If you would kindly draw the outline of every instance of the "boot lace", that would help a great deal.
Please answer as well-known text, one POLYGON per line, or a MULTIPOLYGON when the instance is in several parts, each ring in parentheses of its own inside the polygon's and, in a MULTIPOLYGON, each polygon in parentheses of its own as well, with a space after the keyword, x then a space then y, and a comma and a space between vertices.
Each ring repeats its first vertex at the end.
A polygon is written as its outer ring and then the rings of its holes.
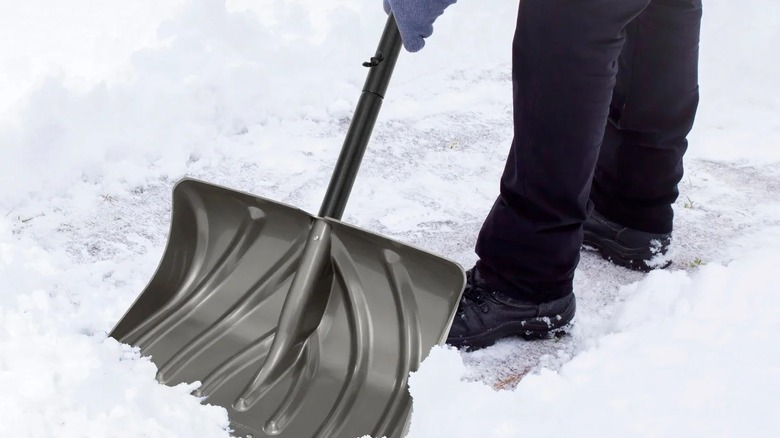
POLYGON ((469 270, 467 284, 460 301, 456 314, 460 316, 464 316, 467 307, 478 306, 484 314, 488 311, 488 308, 484 292, 481 288, 473 284, 472 274, 469 270))

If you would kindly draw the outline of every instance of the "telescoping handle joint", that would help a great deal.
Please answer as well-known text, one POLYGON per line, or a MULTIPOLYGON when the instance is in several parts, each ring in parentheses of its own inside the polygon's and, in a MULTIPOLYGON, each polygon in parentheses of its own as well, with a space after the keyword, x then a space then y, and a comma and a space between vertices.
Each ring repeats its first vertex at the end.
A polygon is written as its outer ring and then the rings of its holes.
POLYGON ((319 217, 328 217, 340 220, 342 216, 358 172, 361 161, 369 141, 402 46, 401 38, 394 18, 391 13, 388 18, 375 55, 367 62, 363 62, 364 66, 369 68, 369 72, 351 122, 319 213, 319 217))

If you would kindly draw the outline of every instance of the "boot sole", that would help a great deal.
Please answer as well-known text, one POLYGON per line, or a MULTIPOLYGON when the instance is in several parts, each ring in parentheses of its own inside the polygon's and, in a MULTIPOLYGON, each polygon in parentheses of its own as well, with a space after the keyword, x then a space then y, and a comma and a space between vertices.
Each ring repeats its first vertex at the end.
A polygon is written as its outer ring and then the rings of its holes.
POLYGON ((663 265, 652 267, 646 263, 658 255, 654 253, 648 248, 631 248, 625 247, 612 240, 603 238, 596 233, 584 231, 583 246, 591 248, 595 250, 605 259, 617 265, 633 270, 643 272, 649 272, 655 269, 663 269, 671 265, 672 261, 667 261, 663 265))
POLYGON ((521 321, 510 321, 492 328, 480 334, 464 338, 448 339, 446 344, 468 351, 480 349, 492 345, 500 339, 515 337, 519 337, 529 340, 536 340, 556 338, 565 335, 576 312, 576 300, 573 294, 545 304, 551 308, 562 307, 561 311, 553 315, 526 319, 521 321))

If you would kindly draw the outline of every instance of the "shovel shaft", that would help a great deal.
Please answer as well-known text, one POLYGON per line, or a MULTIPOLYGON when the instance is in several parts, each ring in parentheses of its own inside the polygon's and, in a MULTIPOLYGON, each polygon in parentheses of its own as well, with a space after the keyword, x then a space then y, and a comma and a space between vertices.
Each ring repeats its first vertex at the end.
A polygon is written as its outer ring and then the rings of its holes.
POLYGON ((340 153, 334 172, 332 176, 319 213, 319 217, 328 217, 336 219, 341 219, 359 169, 360 164, 368 143, 395 65, 399 55, 402 43, 394 17, 389 15, 375 55, 371 60, 363 64, 370 69, 340 153))

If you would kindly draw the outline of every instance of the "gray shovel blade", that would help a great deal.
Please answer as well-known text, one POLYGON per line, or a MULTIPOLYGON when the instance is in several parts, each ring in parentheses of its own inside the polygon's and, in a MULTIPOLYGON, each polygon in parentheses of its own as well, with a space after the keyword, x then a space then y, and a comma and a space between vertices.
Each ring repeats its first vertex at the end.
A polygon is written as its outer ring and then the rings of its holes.
POLYGON ((198 381, 202 384, 194 393, 208 403, 226 407, 235 436, 260 437, 401 437, 405 433, 412 405, 406 381, 432 347, 444 341, 465 284, 464 270, 456 263, 335 220, 315 217, 301 210, 269 200, 187 178, 174 187, 171 235, 160 265, 149 284, 109 335, 138 348, 158 366, 158 381, 170 385, 198 381))

